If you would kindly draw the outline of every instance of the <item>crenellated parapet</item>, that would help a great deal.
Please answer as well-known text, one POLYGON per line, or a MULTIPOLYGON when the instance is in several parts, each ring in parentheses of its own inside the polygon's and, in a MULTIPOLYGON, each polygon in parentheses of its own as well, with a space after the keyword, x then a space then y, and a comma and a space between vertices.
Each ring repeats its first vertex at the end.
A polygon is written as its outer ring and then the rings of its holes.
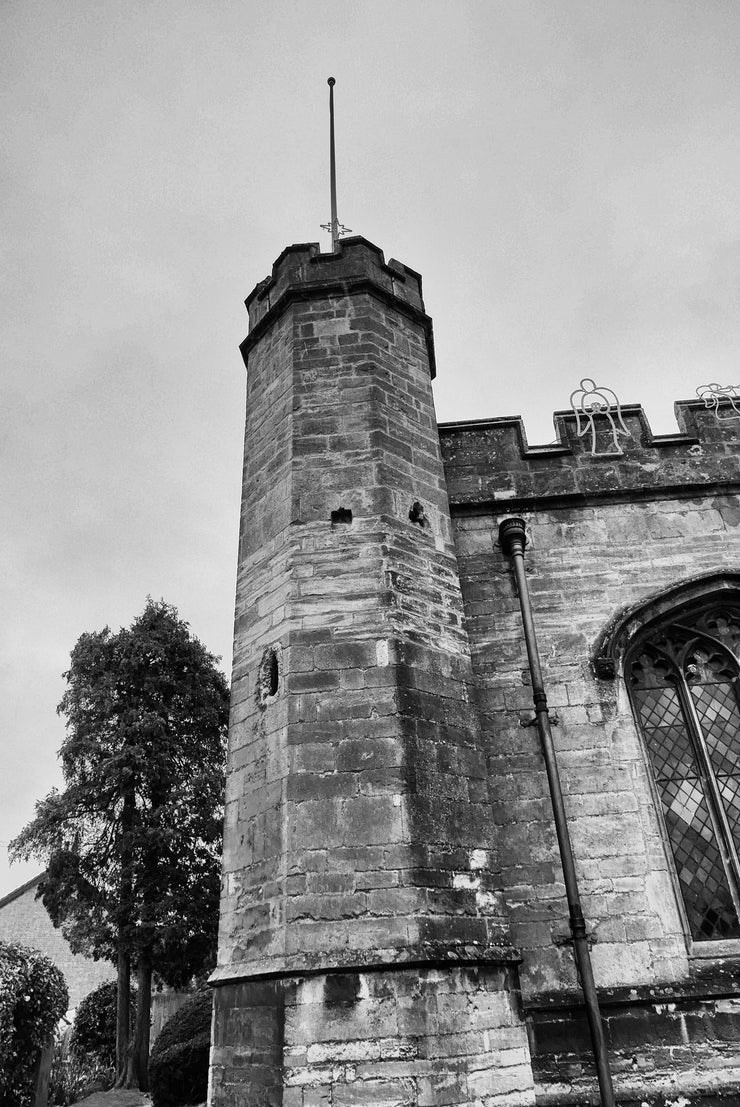
POLYGON ((626 497, 649 499, 656 495, 680 498, 699 490, 704 494, 714 486, 719 490, 736 490, 740 483, 740 418, 719 418, 699 400, 686 400, 675 403, 678 433, 654 435, 641 405, 624 405, 620 412, 628 435, 620 434, 618 441, 621 452, 615 448, 610 424, 606 414, 595 415, 591 425, 582 414, 579 421, 574 411, 555 412, 556 442, 529 446, 521 417, 506 417, 440 425, 439 433, 451 507, 474 509, 478 507, 525 510, 566 500, 601 501, 626 497))
POLYGON ((370 291, 377 299, 421 325, 425 333, 431 376, 435 375, 432 321, 425 313, 421 275, 393 258, 386 263, 383 251, 360 235, 340 240, 336 253, 322 253, 318 243, 295 244, 285 248, 273 265, 271 275, 258 283, 245 301, 249 314, 250 332, 240 347, 244 357, 290 305, 297 302, 315 301, 323 297, 340 298, 340 303, 335 310, 342 312, 341 298, 370 291))

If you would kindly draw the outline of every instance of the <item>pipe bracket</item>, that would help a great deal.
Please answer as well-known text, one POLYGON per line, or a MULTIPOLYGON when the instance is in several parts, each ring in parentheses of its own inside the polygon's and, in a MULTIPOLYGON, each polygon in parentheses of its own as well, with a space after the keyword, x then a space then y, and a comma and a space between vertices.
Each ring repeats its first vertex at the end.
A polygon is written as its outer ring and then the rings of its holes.
MULTIPOLYGON (((525 728, 537 726, 537 714, 528 719, 520 719, 520 727, 525 728)), ((551 726, 558 726, 560 723, 560 718, 557 712, 551 711, 546 712, 551 726)))

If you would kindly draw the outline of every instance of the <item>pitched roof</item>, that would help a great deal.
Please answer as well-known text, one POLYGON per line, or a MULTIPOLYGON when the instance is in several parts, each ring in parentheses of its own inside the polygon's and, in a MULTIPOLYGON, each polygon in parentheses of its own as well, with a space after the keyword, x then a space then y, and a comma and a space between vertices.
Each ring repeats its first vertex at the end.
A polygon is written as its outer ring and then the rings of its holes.
POLYGON ((24 893, 40 883, 47 872, 43 871, 35 877, 20 886, 0 899, 0 909, 20 896, 24 893))

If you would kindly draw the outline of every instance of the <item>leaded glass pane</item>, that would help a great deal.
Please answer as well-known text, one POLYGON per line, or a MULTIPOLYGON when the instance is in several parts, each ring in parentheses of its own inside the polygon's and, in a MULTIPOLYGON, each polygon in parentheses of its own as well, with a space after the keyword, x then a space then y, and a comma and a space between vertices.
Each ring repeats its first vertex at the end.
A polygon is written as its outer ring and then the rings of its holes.
POLYGON ((734 774, 740 771, 740 714, 732 685, 726 684, 703 685, 692 690, 713 766, 718 775, 734 774))
POLYGON ((648 728, 661 727, 669 727, 677 723, 682 724, 682 713, 680 703, 675 688, 670 687, 662 688, 647 688, 640 690, 640 695, 638 700, 641 720, 643 726, 648 728))
POLYGON ((651 760, 656 779, 680 779, 689 774, 697 772, 696 765, 687 730, 683 725, 645 731, 651 760))
POLYGON ((698 778, 663 782, 659 784, 665 819, 691 932, 695 940, 713 940, 740 936, 740 929, 721 856, 717 847, 714 830, 703 790, 698 778))
POLYGON ((736 775, 731 777, 723 777, 718 779, 718 785, 723 804, 736 845, 740 840, 740 778, 736 775))
POLYGON ((717 776, 740 773, 740 714, 735 683, 727 655, 698 649, 691 658, 689 684, 713 768, 717 776))

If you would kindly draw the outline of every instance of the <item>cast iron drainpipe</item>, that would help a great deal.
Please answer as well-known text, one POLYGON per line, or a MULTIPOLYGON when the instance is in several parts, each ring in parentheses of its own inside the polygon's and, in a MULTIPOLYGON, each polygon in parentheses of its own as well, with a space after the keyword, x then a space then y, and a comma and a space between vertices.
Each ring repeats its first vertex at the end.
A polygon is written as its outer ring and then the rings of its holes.
POLYGON ((513 517, 500 522, 499 540, 504 553, 512 559, 521 610, 522 621, 531 677, 536 721, 546 768, 562 865, 576 965, 583 994, 599 1085, 602 1107, 616 1107, 614 1092, 587 939, 585 922, 581 906, 573 853, 568 827, 542 676, 533 616, 524 565, 524 551, 526 544, 525 522, 521 518, 513 517))

